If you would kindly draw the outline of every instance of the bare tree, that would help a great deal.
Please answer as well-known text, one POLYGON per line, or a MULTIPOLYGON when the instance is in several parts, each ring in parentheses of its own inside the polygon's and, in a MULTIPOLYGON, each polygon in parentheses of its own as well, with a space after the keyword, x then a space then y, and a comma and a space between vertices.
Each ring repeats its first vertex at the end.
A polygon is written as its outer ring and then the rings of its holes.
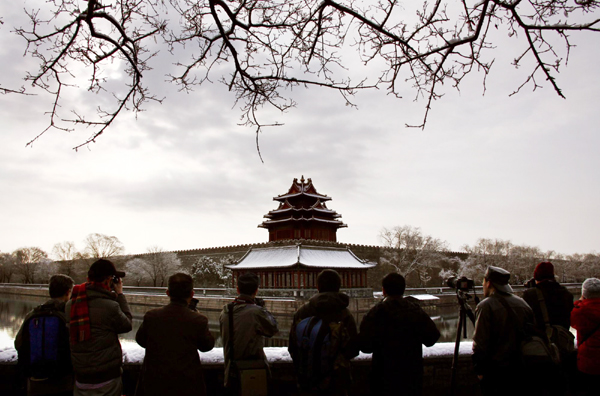
POLYGON ((122 254, 125 250, 123 245, 117 237, 96 233, 88 235, 85 240, 85 247, 83 253, 86 257, 95 258, 108 258, 122 254))
POLYGON ((139 258, 135 258, 130 260, 126 264, 126 271, 127 275, 125 281, 136 286, 140 286, 148 277, 145 269, 149 264, 144 260, 139 258))
POLYGON ((0 253, 0 283, 10 283, 12 277, 16 270, 15 263, 15 258, 13 255, 6 253, 0 253))
POLYGON ((49 283, 51 276, 57 274, 59 270, 59 264, 49 259, 42 259, 39 263, 35 270, 35 278, 38 283, 49 283))
POLYGON ((267 104, 283 111, 295 105, 289 94, 294 87, 320 86, 338 90, 347 104, 357 89, 379 88, 399 98, 409 84, 415 98, 423 98, 426 104, 423 119, 417 127, 424 127, 433 102, 443 96, 442 85, 459 88, 465 76, 474 71, 482 72, 484 83, 494 61, 494 49, 504 44, 494 32, 499 31, 512 38, 508 46, 522 49, 513 62, 515 67, 527 68, 523 82, 515 82, 515 93, 528 86, 535 90, 545 80, 559 96, 564 97, 555 77, 560 67, 567 63, 572 44, 571 32, 600 32, 600 0, 467 0, 419 2, 352 0, 253 0, 249 1, 197 0, 122 0, 113 2, 56 0, 39 9, 26 11, 31 23, 30 28, 17 28, 16 32, 26 40, 28 54, 39 61, 40 69, 27 75, 27 79, 33 86, 46 91, 54 97, 48 128, 69 130, 77 125, 94 128, 94 132, 82 145, 95 141, 124 110, 139 112, 147 101, 160 100, 142 82, 160 48, 155 43, 165 44, 178 68, 169 78, 186 91, 215 78, 227 85, 241 106, 244 124, 257 127, 257 134, 266 124, 258 120, 256 111, 267 104), (114 95, 112 107, 99 107, 97 116, 73 111, 72 118, 59 113, 65 94, 78 82, 75 64, 87 72, 88 90, 100 94, 114 95), (120 92, 102 71, 108 64, 119 65, 129 80, 120 92), (372 67, 364 68, 349 67, 359 62, 372 67))
POLYGON ((16 267, 16 273, 22 276, 23 283, 34 283, 36 271, 41 262, 46 262, 48 254, 38 247, 25 247, 14 251, 13 255, 15 259, 16 267))
POLYGON ((148 264, 143 267, 148 275, 153 285, 162 287, 166 284, 168 277, 172 274, 181 266, 181 262, 176 253, 169 252, 165 252, 160 248, 156 246, 148 248, 148 255, 144 256, 144 261, 148 264))
POLYGON ((391 229, 383 228, 380 234, 384 246, 388 248, 382 252, 381 261, 382 264, 392 266, 399 273, 407 278, 412 274, 416 275, 420 286, 424 286, 431 278, 429 273, 432 266, 446 259, 445 253, 448 249, 447 242, 435 238, 429 235, 423 234, 420 228, 407 225, 399 227, 395 227, 391 229))

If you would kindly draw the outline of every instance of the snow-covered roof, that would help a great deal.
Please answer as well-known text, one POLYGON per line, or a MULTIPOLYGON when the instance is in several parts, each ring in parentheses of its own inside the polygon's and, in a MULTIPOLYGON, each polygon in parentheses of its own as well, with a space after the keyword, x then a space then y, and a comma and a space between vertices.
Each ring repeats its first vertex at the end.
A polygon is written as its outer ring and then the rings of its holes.
POLYGON ((267 220, 262 223, 259 227, 265 224, 270 224, 281 223, 291 221, 296 221, 294 222, 303 221, 315 221, 324 223, 335 224, 341 224, 340 227, 348 227, 339 220, 331 220, 318 218, 313 216, 311 217, 303 217, 295 218, 290 216, 286 218, 275 220, 267 220))
POLYGON ((367 269, 375 266, 375 264, 360 259, 347 248, 340 248, 308 246, 297 244, 285 246, 266 248, 251 248, 240 260, 237 264, 225 266, 232 269, 282 268, 289 268, 297 265, 306 267, 321 268, 367 269))

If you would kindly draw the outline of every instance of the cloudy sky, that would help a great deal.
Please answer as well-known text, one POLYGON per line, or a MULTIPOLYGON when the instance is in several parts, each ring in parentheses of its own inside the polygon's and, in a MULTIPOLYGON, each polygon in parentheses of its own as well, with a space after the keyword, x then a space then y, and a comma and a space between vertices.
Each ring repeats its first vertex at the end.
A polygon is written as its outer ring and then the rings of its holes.
MULTIPOLYGON (((597 35, 575 34, 569 65, 562 68, 557 80, 567 99, 559 98, 546 81, 534 92, 529 88, 512 97, 508 96, 526 77, 526 70, 515 70, 510 64, 516 53, 507 40, 489 55, 496 58, 484 97, 480 74, 471 75, 459 92, 450 89, 434 106, 425 130, 404 128, 405 123, 420 124, 425 102, 413 102, 414 93, 407 84, 403 99, 393 99, 381 91, 360 92, 355 99, 358 109, 345 106, 339 94, 321 89, 300 89, 293 93, 298 106, 284 115, 265 109, 264 119, 284 122, 284 126, 267 129, 259 136, 263 163, 256 152, 254 130, 238 125, 240 113, 233 103, 234 96, 221 84, 207 84, 190 94, 180 93, 163 79, 170 60, 162 59, 147 77, 156 93, 167 97, 162 104, 149 103, 140 117, 124 116, 96 143, 76 152, 72 148, 90 136, 88 131, 73 133, 50 131, 29 148, 25 145, 47 126, 51 97, 43 96, 0 95, 0 252, 10 252, 20 247, 38 246, 50 253, 55 242, 72 241, 83 249, 83 240, 90 232, 118 236, 129 253, 141 253, 154 244, 168 251, 267 241, 267 231, 258 227, 264 214, 277 206, 272 197, 286 192, 294 178, 311 177, 318 191, 334 198, 328 206, 338 212, 348 227, 337 232, 340 242, 376 245, 381 228, 409 224, 448 242, 454 251, 481 238, 498 238, 568 254, 600 251, 599 112, 600 55, 597 35)), ((0 87, 20 87, 25 69, 36 70, 31 59, 22 57, 25 43, 11 32, 14 25, 23 24, 20 7, 3 1, 0 11, 5 23, 0 28, 0 87)), ((70 99, 94 107, 94 100, 83 94, 70 99)))

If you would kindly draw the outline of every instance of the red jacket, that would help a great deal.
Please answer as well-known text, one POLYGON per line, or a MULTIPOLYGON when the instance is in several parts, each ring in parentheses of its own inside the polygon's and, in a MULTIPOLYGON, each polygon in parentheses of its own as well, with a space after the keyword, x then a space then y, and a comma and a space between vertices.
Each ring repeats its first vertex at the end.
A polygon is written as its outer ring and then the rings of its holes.
POLYGON ((571 316, 571 326, 577 330, 578 349, 577 366, 580 372, 595 375, 600 375, 600 298, 575 301, 571 316))

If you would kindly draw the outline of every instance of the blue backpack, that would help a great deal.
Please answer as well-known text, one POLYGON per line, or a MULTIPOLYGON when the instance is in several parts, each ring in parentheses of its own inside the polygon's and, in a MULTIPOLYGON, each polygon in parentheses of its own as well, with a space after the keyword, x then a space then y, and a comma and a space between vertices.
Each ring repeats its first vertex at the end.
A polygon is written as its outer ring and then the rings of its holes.
POLYGON ((32 377, 38 379, 54 378, 63 376, 72 371, 71 364, 69 342, 69 333, 65 319, 61 312, 57 310, 53 304, 49 303, 35 308, 32 314, 23 325, 23 341, 22 346, 18 351, 18 362, 27 377, 32 377))
POLYGON ((298 350, 298 355, 296 365, 299 386, 305 390, 324 389, 328 387, 334 373, 341 365, 349 364, 341 352, 350 337, 345 327, 341 322, 326 323, 320 318, 313 316, 304 319, 296 325, 296 339, 298 350))

